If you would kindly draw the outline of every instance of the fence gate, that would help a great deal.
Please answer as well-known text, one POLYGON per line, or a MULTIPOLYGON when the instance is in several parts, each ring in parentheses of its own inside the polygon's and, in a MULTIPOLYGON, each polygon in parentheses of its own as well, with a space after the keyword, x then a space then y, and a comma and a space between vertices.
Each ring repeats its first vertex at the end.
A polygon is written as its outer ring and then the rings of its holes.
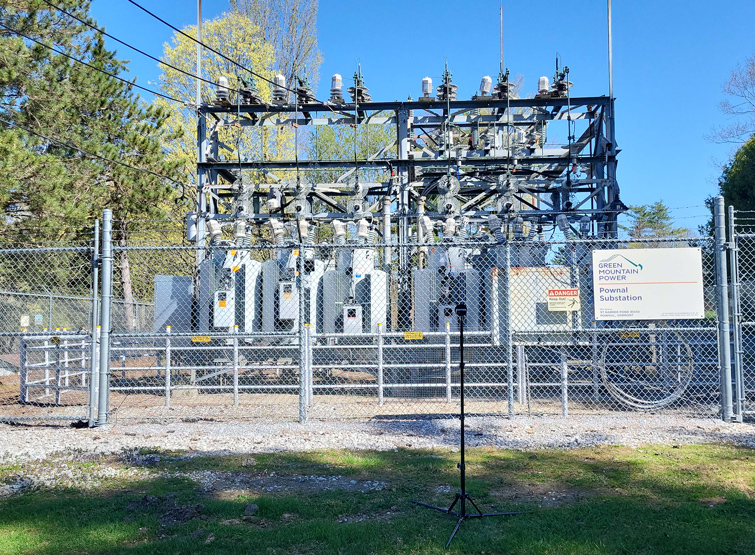
POLYGON ((94 241, 87 246, 55 247, 40 245, 35 248, 0 248, 0 421, 13 422, 93 420, 91 400, 97 384, 97 374, 93 373, 97 339, 97 307, 95 257, 97 247, 94 241))
POLYGON ((740 422, 746 416, 755 415, 755 212, 747 211, 735 211, 730 205, 728 214, 731 278, 732 287, 731 294, 732 316, 732 354, 734 369, 734 409, 736 417, 740 422))

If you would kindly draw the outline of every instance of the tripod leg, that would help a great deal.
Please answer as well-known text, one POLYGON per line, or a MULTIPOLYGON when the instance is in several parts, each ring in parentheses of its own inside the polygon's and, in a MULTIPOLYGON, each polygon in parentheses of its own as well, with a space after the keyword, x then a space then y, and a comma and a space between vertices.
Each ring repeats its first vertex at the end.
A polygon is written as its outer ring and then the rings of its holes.
POLYGON ((483 513, 479 508, 471 497, 472 496, 466 495, 466 499, 471 503, 474 508, 479 514, 479 516, 483 516, 483 513))
POLYGON ((461 516, 458 520, 456 525, 445 547, 448 548, 455 535, 459 529, 461 524, 464 519, 464 516, 461 516))

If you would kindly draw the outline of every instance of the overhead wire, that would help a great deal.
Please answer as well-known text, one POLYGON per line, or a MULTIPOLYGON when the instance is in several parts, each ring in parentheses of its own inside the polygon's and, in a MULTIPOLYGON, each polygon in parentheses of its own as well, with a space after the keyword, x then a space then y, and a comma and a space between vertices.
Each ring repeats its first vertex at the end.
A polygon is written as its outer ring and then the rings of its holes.
POLYGON ((1 27, 15 34, 33 42, 69 59, 116 79, 128 85, 145 91, 157 96, 186 105, 192 104, 185 101, 142 86, 121 77, 113 73, 104 70, 64 52, 54 47, 44 43, 17 30, 0 22, 1 27))
POLYGON ((147 169, 134 166, 124 162, 102 156, 84 149, 66 141, 45 135, 23 126, 0 117, 0 122, 14 128, 20 129, 38 137, 65 147, 73 149, 87 156, 99 159, 103 161, 110 162, 141 172, 169 181, 183 188, 184 184, 164 175, 147 169))
MULTIPOLYGON (((216 87, 220 85, 213 81, 189 72, 156 57, 108 33, 94 25, 86 21, 58 6, 48 0, 42 0, 43 2, 94 30, 99 33, 148 58, 183 74, 216 87)), ((241 90, 230 88, 228 90, 241 94, 241 90)))

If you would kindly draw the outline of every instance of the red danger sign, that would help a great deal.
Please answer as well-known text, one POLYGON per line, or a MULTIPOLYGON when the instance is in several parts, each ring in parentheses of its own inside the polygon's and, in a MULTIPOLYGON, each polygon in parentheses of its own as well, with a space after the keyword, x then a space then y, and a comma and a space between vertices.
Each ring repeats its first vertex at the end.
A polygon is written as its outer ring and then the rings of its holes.
POLYGON ((548 289, 548 298, 558 298, 579 297, 579 289, 548 289))

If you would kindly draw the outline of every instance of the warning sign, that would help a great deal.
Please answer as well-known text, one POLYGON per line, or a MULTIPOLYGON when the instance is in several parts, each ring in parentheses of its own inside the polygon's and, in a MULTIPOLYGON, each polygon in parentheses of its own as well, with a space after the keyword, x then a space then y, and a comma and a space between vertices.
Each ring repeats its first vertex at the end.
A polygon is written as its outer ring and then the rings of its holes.
POLYGON ((548 289, 548 311, 577 311, 581 309, 580 302, 579 289, 548 289))

